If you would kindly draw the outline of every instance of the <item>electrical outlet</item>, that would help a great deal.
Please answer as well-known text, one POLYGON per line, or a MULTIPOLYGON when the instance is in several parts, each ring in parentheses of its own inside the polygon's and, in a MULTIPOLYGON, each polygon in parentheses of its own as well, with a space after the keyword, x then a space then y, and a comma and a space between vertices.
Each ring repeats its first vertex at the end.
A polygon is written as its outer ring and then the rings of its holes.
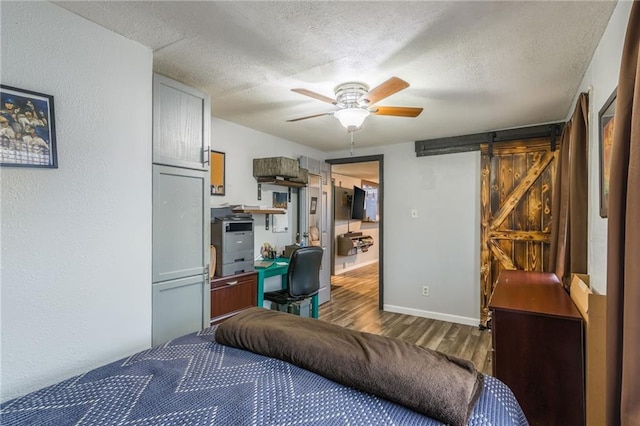
POLYGON ((423 286, 422 289, 422 295, 426 297, 429 297, 429 287, 427 286, 423 286))

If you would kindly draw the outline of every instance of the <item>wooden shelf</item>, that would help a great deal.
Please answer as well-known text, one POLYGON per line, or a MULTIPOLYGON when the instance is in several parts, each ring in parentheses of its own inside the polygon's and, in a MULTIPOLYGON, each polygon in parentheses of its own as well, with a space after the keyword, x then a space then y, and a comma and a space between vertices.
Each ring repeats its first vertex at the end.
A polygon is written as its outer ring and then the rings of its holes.
POLYGON ((231 210, 235 213, 241 213, 260 214, 285 214, 286 212, 282 210, 278 209, 233 209, 235 210, 231 210))
POLYGON ((345 256, 357 254, 359 252, 365 252, 374 244, 373 237, 366 235, 361 235, 361 233, 357 233, 356 235, 352 235, 346 234, 339 236, 337 242, 337 254, 340 256, 345 256))
POLYGON ((305 187, 307 185, 304 183, 298 182, 270 177, 258 177, 256 179, 259 184, 269 184, 273 185, 290 187, 297 188, 305 187))
POLYGON ((268 208, 259 209, 243 208, 245 209, 238 208, 231 210, 235 213, 246 213, 256 215, 254 214, 259 214, 264 215, 265 221, 265 230, 269 229, 270 215, 275 214, 284 214, 287 212, 282 209, 266 209, 268 208))

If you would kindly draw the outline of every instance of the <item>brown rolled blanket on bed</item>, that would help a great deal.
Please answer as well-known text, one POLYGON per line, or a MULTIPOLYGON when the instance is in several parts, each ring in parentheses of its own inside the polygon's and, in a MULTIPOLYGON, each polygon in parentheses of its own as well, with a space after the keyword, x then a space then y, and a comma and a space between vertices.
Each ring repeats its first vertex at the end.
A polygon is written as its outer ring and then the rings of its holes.
POLYGON ((476 371, 472 363, 396 339, 351 330, 322 321, 260 308, 251 308, 227 320, 218 326, 215 337, 217 342, 286 361, 353 388, 373 394, 403 405, 440 421, 453 425, 465 425, 482 390, 483 376, 476 371))

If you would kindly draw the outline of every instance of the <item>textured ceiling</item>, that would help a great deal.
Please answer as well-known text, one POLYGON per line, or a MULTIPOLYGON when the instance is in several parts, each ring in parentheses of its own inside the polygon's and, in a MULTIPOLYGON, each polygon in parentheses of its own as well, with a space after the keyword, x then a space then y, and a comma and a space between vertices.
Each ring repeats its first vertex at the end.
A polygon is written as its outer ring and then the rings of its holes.
POLYGON ((538 2, 455 2, 365 2, 321 1, 255 2, 73 2, 54 3, 154 50, 154 70, 210 93, 213 116, 325 151, 348 149, 349 135, 331 115, 290 123, 285 120, 335 110, 332 105, 289 91, 293 88, 305 88, 333 98, 335 85, 347 81, 362 81, 373 87, 396 75, 412 86, 379 102, 378 106, 412 106, 425 108, 418 118, 370 116, 355 134, 356 148, 413 141, 531 125, 565 119, 573 98, 616 2, 538 2))

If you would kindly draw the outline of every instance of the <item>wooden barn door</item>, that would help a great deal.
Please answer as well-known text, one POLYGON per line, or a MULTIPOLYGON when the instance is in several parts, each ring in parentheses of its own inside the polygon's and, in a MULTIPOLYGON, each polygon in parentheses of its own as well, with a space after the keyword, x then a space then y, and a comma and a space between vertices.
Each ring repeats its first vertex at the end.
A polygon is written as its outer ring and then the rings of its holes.
POLYGON ((522 141, 504 142, 493 145, 491 157, 487 145, 481 145, 481 327, 486 327, 489 316, 488 306, 496 278, 501 270, 548 271, 551 224, 551 208, 556 160, 558 149, 551 151, 549 138, 522 141))

